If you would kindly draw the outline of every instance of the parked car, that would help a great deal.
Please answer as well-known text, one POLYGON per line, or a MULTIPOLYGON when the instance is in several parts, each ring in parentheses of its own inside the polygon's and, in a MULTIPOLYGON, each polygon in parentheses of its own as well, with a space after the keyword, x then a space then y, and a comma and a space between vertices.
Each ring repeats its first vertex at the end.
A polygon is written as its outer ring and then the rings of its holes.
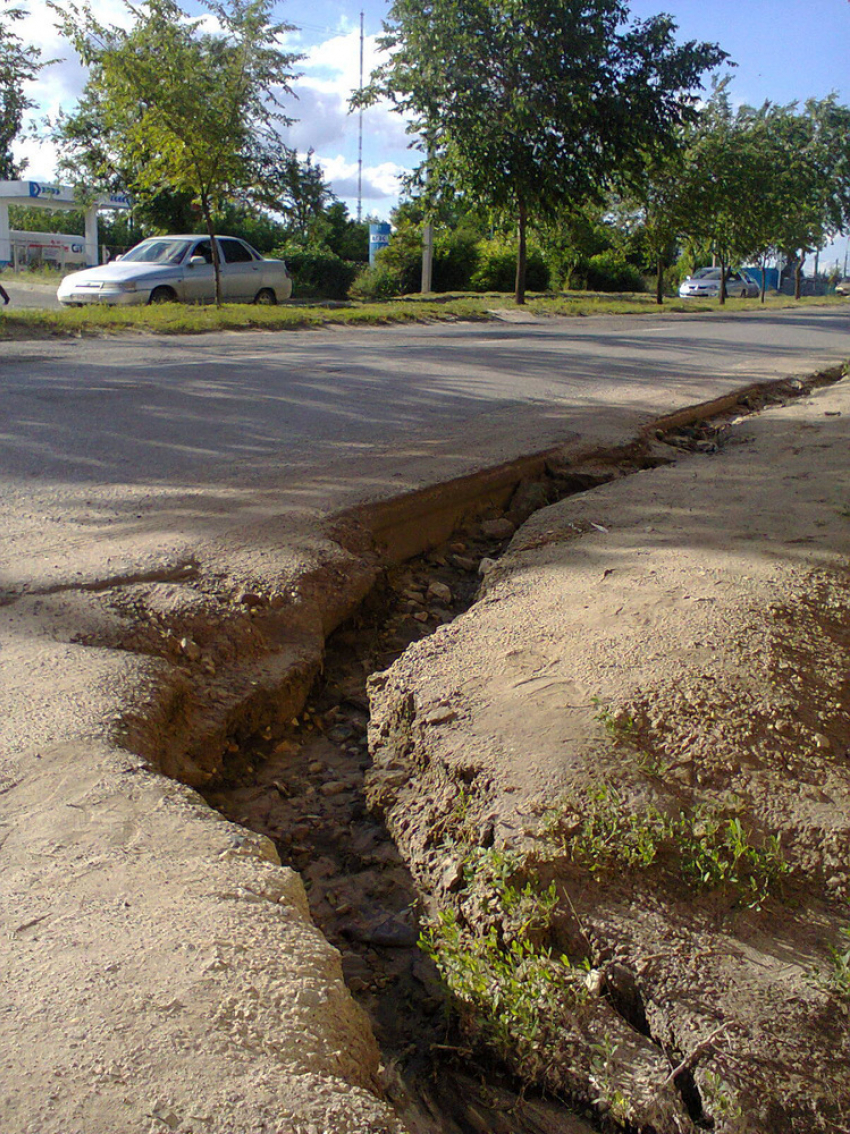
MULTIPOLYGON (((210 238, 196 235, 176 235, 148 238, 111 263, 73 273, 63 279, 57 291, 58 301, 64 306, 80 306, 93 303, 116 305, 136 305, 177 301, 191 303, 210 303, 215 301, 215 280, 210 238)), ((291 296, 292 281, 284 261, 265 258, 243 240, 230 237, 216 237, 219 251, 222 299, 227 302, 255 303, 272 305, 291 296)))
POLYGON ((845 296, 850 295, 850 278, 844 278, 839 280, 835 287, 835 292, 840 295, 845 296))
MULTIPOLYGON (((720 267, 706 267, 698 270, 684 280, 679 289, 679 297, 684 298, 719 298, 721 271, 720 267)), ((760 289, 758 283, 742 271, 728 271, 726 278, 726 295, 730 297, 753 298, 760 296, 760 289)))

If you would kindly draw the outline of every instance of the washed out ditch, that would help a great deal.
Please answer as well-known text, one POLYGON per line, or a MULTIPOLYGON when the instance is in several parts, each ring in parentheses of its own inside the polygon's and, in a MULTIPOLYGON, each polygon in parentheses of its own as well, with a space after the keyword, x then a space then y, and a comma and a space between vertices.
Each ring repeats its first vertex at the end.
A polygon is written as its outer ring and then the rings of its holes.
MULTIPOLYGON (((282 863, 296 869, 305 883, 315 924, 340 952, 346 984, 369 1017, 383 1054, 385 1095, 413 1134, 568 1134, 619 1127, 611 1116, 567 1091, 559 1098, 513 1076, 483 1045, 471 1043, 459 1025, 437 969, 420 944, 424 925, 438 912, 424 898, 379 817, 367 805, 364 781, 370 768, 368 680, 389 667, 408 647, 454 619, 475 603, 482 580, 521 523, 535 511, 569 495, 670 461, 683 452, 714 452, 723 444, 725 427, 733 418, 801 395, 840 376, 831 373, 816 380, 753 389, 714 416, 704 411, 660 424, 641 443, 615 453, 589 455, 579 463, 542 459, 536 476, 523 476, 498 505, 491 498, 439 539, 424 538, 426 549, 410 555, 419 535, 403 533, 369 593, 326 641, 321 671, 287 723, 265 723, 255 707, 233 734, 216 776, 199 789, 209 804, 232 822, 273 840, 282 863)), ((675 1085, 692 1117, 700 1124, 701 1103, 685 1068, 675 1085)), ((611 1000, 629 1024, 629 989, 618 994, 612 985, 611 1000)), ((479 831, 472 840, 487 846, 487 831, 479 831)))

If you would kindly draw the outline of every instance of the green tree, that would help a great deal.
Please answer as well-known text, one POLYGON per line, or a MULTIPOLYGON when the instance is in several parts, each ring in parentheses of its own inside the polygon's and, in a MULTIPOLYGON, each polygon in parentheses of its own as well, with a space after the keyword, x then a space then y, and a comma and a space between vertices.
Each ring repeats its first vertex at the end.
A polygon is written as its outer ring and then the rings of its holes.
MULTIPOLYGON (((101 145, 97 160, 97 188, 119 176, 130 192, 149 199, 163 193, 178 197, 185 194, 199 207, 213 246, 217 303, 222 300, 217 249, 214 239, 214 211, 235 196, 249 199, 258 193, 257 147, 273 140, 278 125, 291 121, 282 113, 280 95, 288 91, 297 57, 281 50, 280 38, 290 25, 271 22, 272 0, 232 0, 206 4, 221 31, 207 32, 201 19, 189 20, 173 0, 147 0, 137 8, 124 1, 136 20, 129 30, 99 22, 86 1, 63 8, 52 2, 61 29, 90 68, 84 112, 101 126, 101 145)), ((73 121, 62 128, 65 138, 73 141, 73 121)))
POLYGON ((465 193, 470 201, 513 215, 518 229, 516 301, 524 302, 528 218, 544 219, 565 205, 601 200, 611 182, 637 173, 644 155, 667 148, 672 130, 696 114, 692 92, 706 72, 727 57, 715 44, 675 44, 673 21, 665 15, 627 25, 628 7, 622 0, 463 0, 394 0, 381 44, 390 55, 353 102, 361 106, 384 96, 411 119, 410 131, 418 134, 433 184, 445 182, 465 193))
POLYGON ((11 148, 14 141, 20 134, 25 113, 36 104, 25 95, 23 88, 26 82, 35 78, 46 61, 41 61, 39 48, 32 46, 26 46, 13 29, 13 25, 27 14, 23 9, 11 5, 10 0, 0 0, 0 180, 15 179, 24 169, 25 163, 16 163, 13 158, 11 148))
POLYGON ((314 150, 309 150, 305 158, 301 159, 296 152, 276 139, 272 144, 261 149, 257 157, 258 177, 263 203, 274 212, 282 214, 289 230, 289 238, 303 245, 309 243, 317 222, 334 196, 320 166, 313 162, 314 150))

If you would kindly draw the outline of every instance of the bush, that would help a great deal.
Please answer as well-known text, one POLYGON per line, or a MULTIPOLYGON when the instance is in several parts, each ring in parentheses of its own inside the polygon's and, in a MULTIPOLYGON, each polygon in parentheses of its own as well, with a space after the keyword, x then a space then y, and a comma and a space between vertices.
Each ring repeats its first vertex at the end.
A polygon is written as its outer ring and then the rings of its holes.
POLYGON ((357 274, 355 279, 349 290, 351 297, 371 301, 381 301, 405 294, 414 289, 406 287, 405 276, 401 270, 385 262, 384 257, 380 256, 374 266, 363 266, 357 274))
MULTIPOLYGON (((515 245, 496 241, 485 241, 478 244, 478 266, 471 278, 471 287, 477 291, 492 291, 511 292, 515 289, 517 249, 515 245)), ((540 249, 533 246, 527 252, 526 286, 529 290, 536 291, 547 290, 549 285, 549 272, 540 249)))
POLYGON ((617 292, 642 292, 646 289, 643 277, 637 268, 624 260, 612 249, 593 256, 586 262, 581 273, 584 278, 587 289, 594 291, 617 292))
POLYGON ((358 266, 331 253, 292 249, 291 245, 273 250, 272 256, 285 259, 293 278, 293 293, 296 297, 338 299, 345 299, 357 275, 358 266))

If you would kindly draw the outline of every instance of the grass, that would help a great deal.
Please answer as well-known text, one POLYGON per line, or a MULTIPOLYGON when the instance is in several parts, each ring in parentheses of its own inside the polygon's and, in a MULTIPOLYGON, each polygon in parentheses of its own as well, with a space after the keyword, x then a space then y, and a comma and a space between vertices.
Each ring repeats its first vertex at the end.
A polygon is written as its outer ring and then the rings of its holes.
POLYGON ((560 1031, 568 1030, 573 1012, 588 998, 583 975, 565 955, 556 955, 545 943, 558 900, 554 884, 545 889, 515 882, 527 866, 521 854, 473 847, 465 857, 464 872, 469 900, 466 917, 452 909, 441 910, 422 935, 419 946, 433 959, 452 997, 465 1033, 487 1045, 525 1079, 536 1081, 545 1069, 547 1046, 560 1031))
MULTIPOLYGON (((332 325, 368 326, 414 322, 492 320, 517 309, 511 297, 502 293, 411 296, 379 303, 344 302, 331 304, 290 302, 273 308, 234 303, 220 307, 175 304, 119 308, 100 306, 54 310, 0 308, 0 338, 74 337, 120 333, 195 334, 226 330, 300 330, 332 325)), ((614 295, 584 292, 531 294, 524 311, 539 317, 607 315, 663 314, 719 310, 718 301, 683 301, 671 298, 658 308, 652 296, 640 294, 614 295)), ((801 304, 847 302, 841 299, 808 298, 797 301, 782 296, 767 300, 767 307, 793 307, 801 304)), ((730 300, 725 310, 729 312, 760 309, 759 303, 730 300)), ((48 271, 26 274, 25 280, 57 282, 57 273, 48 271)), ((4 272, 0 278, 21 278, 4 272)))
POLYGON ((604 875, 616 869, 647 870, 656 866, 669 868, 690 888, 700 892, 725 889, 735 895, 738 903, 759 910, 769 895, 775 892, 789 868, 782 855, 778 840, 773 834, 756 841, 737 815, 730 818, 700 807, 669 817, 651 805, 633 812, 615 790, 603 784, 589 792, 582 801, 566 800, 544 817, 543 836, 593 875, 604 875))

